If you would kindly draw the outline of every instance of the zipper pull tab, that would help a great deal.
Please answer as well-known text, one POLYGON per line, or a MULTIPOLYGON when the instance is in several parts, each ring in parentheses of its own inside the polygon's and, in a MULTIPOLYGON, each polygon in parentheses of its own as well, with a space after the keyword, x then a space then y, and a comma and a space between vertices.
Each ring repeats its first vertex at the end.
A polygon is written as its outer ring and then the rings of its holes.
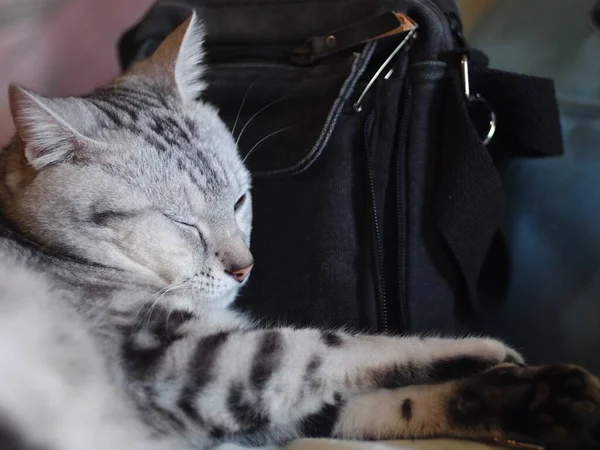
POLYGON ((411 18, 404 14, 395 12, 389 12, 333 31, 325 35, 313 37, 306 41, 304 45, 293 51, 292 62, 302 65, 308 65, 313 64, 322 58, 330 55, 365 43, 406 32, 416 29, 417 25, 411 18))

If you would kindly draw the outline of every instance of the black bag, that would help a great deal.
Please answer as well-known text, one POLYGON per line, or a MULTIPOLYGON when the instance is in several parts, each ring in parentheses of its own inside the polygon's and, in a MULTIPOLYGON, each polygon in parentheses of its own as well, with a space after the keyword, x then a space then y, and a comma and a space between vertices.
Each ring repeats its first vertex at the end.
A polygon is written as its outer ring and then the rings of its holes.
POLYGON ((462 331, 472 319, 502 301, 508 287, 509 259, 501 232, 506 205, 498 168, 510 157, 561 154, 562 144, 553 84, 550 80, 490 70, 484 55, 465 46, 456 5, 449 0, 171 0, 158 2, 137 26, 124 35, 119 48, 123 67, 150 55, 161 41, 196 8, 207 27, 208 90, 204 98, 216 105, 239 141, 240 149, 254 175, 254 229, 251 244, 257 267, 239 300, 240 307, 278 322, 315 325, 347 325, 371 331, 462 331), (483 145, 494 112, 497 131, 487 146, 483 145), (470 99, 464 94, 466 84, 471 88, 470 99))

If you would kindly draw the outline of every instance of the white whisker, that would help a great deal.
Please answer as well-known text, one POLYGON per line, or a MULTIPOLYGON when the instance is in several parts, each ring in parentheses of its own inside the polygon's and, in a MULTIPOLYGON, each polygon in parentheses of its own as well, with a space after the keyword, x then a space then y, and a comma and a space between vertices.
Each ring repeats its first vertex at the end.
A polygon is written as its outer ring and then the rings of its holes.
POLYGON ((250 84, 250 85, 246 91, 241 103, 232 129, 231 134, 234 135, 237 124, 245 103, 250 91, 256 82, 255 80, 254 82, 250 84))
POLYGON ((274 105, 283 101, 288 98, 285 96, 268 104, 260 109, 253 115, 250 118, 246 123, 242 129, 236 141, 236 145, 240 143, 239 142, 244 132, 249 125, 253 120, 256 117, 262 112, 274 105))
POLYGON ((247 159, 258 147, 261 144, 266 140, 278 134, 288 130, 292 128, 292 126, 287 126, 289 127, 286 127, 269 134, 258 141, 250 150, 245 156, 242 161, 244 164, 247 159))
POLYGON ((188 283, 188 280, 172 285, 166 287, 158 291, 150 297, 149 297, 147 301, 142 304, 137 314, 147 305, 150 300, 152 303, 150 307, 143 317, 141 322, 147 321, 149 323, 152 314, 154 310, 158 305, 158 304, 165 296, 174 291, 184 286, 188 283), (152 301, 155 298, 156 300, 152 301))
MULTIPOLYGON (((172 290, 175 289, 182 289, 183 293, 184 296, 188 295, 188 292, 191 293, 191 287, 193 279, 191 278, 179 284, 174 286, 172 290)), ((175 310, 177 308, 170 308, 169 312, 165 320, 165 326, 168 332, 168 325, 169 319, 172 314, 175 310)))

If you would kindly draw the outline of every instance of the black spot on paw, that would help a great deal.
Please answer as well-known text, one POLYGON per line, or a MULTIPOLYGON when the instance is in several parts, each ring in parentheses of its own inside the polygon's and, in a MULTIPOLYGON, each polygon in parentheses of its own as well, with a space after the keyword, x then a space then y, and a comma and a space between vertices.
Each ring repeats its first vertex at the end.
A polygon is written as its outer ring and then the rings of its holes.
POLYGON ((412 419, 413 413, 413 404, 412 400, 407 398, 408 399, 405 399, 400 408, 402 418, 407 422, 408 422, 412 419))

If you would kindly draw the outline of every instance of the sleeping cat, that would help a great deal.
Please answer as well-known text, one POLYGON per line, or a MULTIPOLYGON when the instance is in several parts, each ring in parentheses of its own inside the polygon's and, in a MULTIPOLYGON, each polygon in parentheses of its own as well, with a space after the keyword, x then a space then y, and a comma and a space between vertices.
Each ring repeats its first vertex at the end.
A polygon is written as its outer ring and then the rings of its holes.
POLYGON ((164 41, 151 58, 141 62, 111 84, 82 98, 45 98, 19 87, 10 88, 10 101, 17 132, 11 144, 0 153, 0 202, 4 223, 0 239, 0 439, 10 439, 14 446, 49 450, 112 449, 201 449, 224 442, 259 444, 278 443, 301 436, 328 436, 365 439, 437 437, 519 438, 558 442, 600 403, 600 382, 583 370, 572 366, 524 367, 519 354, 493 339, 453 339, 359 335, 341 330, 261 328, 231 308, 238 291, 246 283, 254 262, 249 247, 252 214, 249 173, 242 164, 234 140, 214 108, 202 101, 202 29, 195 14, 164 41))

